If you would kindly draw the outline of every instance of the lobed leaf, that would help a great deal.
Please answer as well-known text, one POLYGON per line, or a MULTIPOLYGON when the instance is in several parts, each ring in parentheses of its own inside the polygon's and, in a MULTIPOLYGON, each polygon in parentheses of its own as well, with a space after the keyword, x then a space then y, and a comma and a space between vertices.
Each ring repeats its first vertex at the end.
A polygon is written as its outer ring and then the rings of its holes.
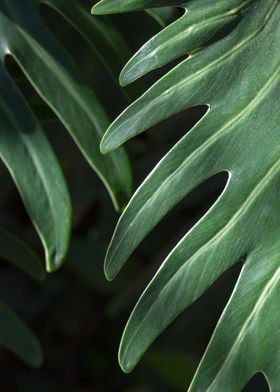
POLYGON ((208 42, 223 28, 230 25, 238 20, 241 12, 253 0, 245 0, 242 2, 235 0, 219 3, 211 1, 200 0, 190 3, 183 16, 161 31, 144 45, 131 59, 122 70, 120 77, 120 81, 123 86, 130 83, 149 72, 160 67, 168 62, 181 56, 199 49, 208 42))
MULTIPOLYGON (((279 383, 279 319, 277 310, 279 285, 279 197, 280 192, 279 123, 280 55, 278 48, 280 6, 277 0, 269 0, 264 2, 254 2, 244 11, 238 24, 226 37, 194 53, 166 74, 118 117, 105 134, 101 146, 103 152, 108 152, 159 122, 187 108, 203 104, 210 107, 204 117, 167 153, 137 190, 120 218, 106 256, 105 268, 108 279, 113 279, 136 247, 164 216, 193 189, 216 173, 228 171, 228 182, 223 192, 209 211, 182 239, 170 253, 136 305, 126 326, 120 347, 119 360, 124 371, 131 371, 152 342, 184 309, 198 298, 223 272, 240 259, 245 259, 243 269, 230 301, 225 309, 191 386, 189 391, 240 391, 255 373, 263 371, 273 391, 277 391, 279 383)), ((137 77, 152 68, 150 60, 152 49, 140 52, 124 71, 129 81, 137 77), (139 60, 139 70, 133 71, 133 66, 139 60)), ((128 11, 146 6, 155 6, 154 2, 137 1, 115 2, 104 0, 92 9, 100 13, 104 11, 128 11)), ((160 65, 170 60, 173 53, 159 49, 168 39, 174 22, 154 39, 158 44, 153 47, 160 55, 160 65)), ((197 48, 192 28, 186 35, 190 50, 197 48)), ((234 4, 229 0, 212 5, 221 10, 234 4)), ((203 14, 204 4, 211 6, 210 2, 196 1, 193 5, 197 4, 203 14)), ((235 2, 235 7, 243 7, 243 1, 235 2)), ((191 19, 191 2, 189 12, 183 17, 191 19)), ((164 5, 164 1, 158 1, 156 5, 164 5)), ((183 35, 187 25, 181 26, 183 35)), ((154 44, 152 39, 147 47, 154 44)))
MULTIPOLYGON (((121 34, 110 20, 103 17, 92 17, 87 9, 81 1, 68 0, 66 4, 65 0, 41 0, 40 3, 46 4, 54 9, 75 28, 91 47, 118 85, 119 73, 125 62, 129 59, 131 52, 125 40, 121 34)), ((135 98, 140 88, 138 84, 135 89, 133 86, 128 89, 122 89, 122 92, 126 94, 129 98, 135 98)))
MULTIPOLYGON (((38 12, 39 4, 45 3, 56 9, 70 23, 76 28, 87 41, 91 43, 99 56, 115 78, 128 50, 121 36, 112 25, 97 18, 93 22, 81 2, 61 0, 54 1, 26 0, 2 0, 0 6, 0 157, 8 169, 16 185, 27 210, 44 246, 47 271, 51 272, 60 267, 67 253, 71 224, 71 204, 65 180, 52 149, 39 123, 52 118, 54 112, 68 131, 87 161, 100 177, 107 188, 115 207, 121 209, 126 201, 131 191, 131 174, 128 158, 122 149, 106 157, 99 152, 99 143, 104 132, 109 124, 109 120, 98 99, 85 80, 81 71, 64 48, 44 24, 38 12), (11 55, 34 88, 51 110, 47 111, 31 101, 27 103, 14 82, 26 83, 17 69, 13 77, 8 73, 5 64, 7 57, 11 55), (115 58, 112 62, 112 51, 115 58)), ((32 366, 38 367, 43 359, 37 340, 22 322, 10 311, 4 305, 0 305, 0 344, 11 350, 32 366)), ((38 257, 22 243, 4 231, 0 229, 0 256, 16 265, 34 277, 41 279, 44 274, 38 257)))
MULTIPOLYGON (((122 208, 131 190, 131 175, 129 162, 125 152, 121 149, 105 157, 99 152, 99 144, 102 136, 109 123, 108 118, 94 93, 87 84, 81 72, 65 49, 55 38, 43 23, 38 12, 39 0, 9 1, 4 0, 0 6, 0 124, 1 128, 0 155, 12 175, 31 218, 44 244, 48 271, 52 271, 60 266, 66 254, 71 224, 71 206, 64 179, 50 146, 39 125, 24 99, 15 87, 4 66, 6 55, 13 57, 37 92, 62 122, 78 146, 85 158, 105 184, 116 208, 122 208)), ((79 18, 80 30, 87 40, 91 40, 95 34, 97 50, 100 54, 104 46, 103 59, 108 64, 108 51, 123 42, 112 26, 104 33, 105 24, 100 21, 91 23, 82 3, 73 2, 73 8, 69 7, 69 2, 63 1, 54 2, 46 0, 46 3, 55 8, 77 27, 79 18)), ((121 60, 121 53, 110 68, 114 75, 121 60)))
POLYGON ((0 141, 0 156, 10 172, 33 222, 40 236, 45 249, 47 270, 51 271, 59 267, 67 251, 71 221, 70 217, 71 209, 69 197, 63 176, 49 144, 40 126, 27 106, 23 98, 14 85, 4 67, 0 64, 1 89, 0 94, 0 122, 1 126, 0 141))

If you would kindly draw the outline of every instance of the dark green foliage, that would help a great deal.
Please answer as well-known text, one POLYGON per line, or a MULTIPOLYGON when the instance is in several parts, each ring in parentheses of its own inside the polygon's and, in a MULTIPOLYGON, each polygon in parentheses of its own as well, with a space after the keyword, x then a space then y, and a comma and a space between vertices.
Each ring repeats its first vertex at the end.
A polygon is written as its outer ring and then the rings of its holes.
MULTIPOLYGON (((131 178, 129 162, 124 151, 120 150, 105 158, 99 151, 99 143, 103 134, 109 123, 109 119, 97 97, 90 87, 82 72, 62 45, 45 25, 39 13, 39 6, 44 3, 56 10, 93 46, 96 52, 115 78, 128 53, 128 49, 121 36, 109 22, 91 17, 83 2, 24 0, 4 1, 0 5, 0 156, 11 175, 33 224, 37 231, 44 247, 47 271, 51 272, 60 267, 67 253, 71 228, 71 203, 64 177, 51 146, 44 133, 41 123, 58 118, 68 131, 86 160, 103 181, 117 209, 122 208, 131 192, 131 178), (21 93, 27 78, 42 100, 39 104, 27 99, 21 93), (112 53, 115 53, 115 61, 111 61, 112 53)), ((31 335, 16 317, 3 310, 2 317, 6 324, 0 332, 4 334, 1 344, 7 340, 6 346, 34 366, 40 362, 35 343, 31 344, 28 352, 26 343, 31 340, 31 335), (6 333, 11 325, 11 339, 6 333), (14 339, 17 328, 20 335, 14 339)), ((36 278, 43 276, 42 267, 37 256, 23 244, 2 230, 0 234, 1 247, 0 256, 18 266, 36 278)))

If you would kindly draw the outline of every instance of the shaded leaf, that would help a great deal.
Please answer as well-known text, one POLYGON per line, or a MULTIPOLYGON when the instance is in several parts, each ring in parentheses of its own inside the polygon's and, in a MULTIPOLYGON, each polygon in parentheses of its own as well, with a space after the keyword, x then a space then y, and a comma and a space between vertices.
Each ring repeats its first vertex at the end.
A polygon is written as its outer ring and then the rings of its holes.
MULTIPOLYGON (((98 57, 104 65, 113 78, 118 83, 120 70, 131 55, 131 52, 125 40, 111 21, 102 17, 92 17, 89 11, 81 1, 67 0, 67 4, 65 0, 45 0, 41 2, 50 6, 60 13, 62 17, 66 19, 81 35, 94 50, 98 57)), ((135 97, 139 90, 140 86, 138 85, 135 87, 130 87, 126 89, 122 89, 122 91, 132 98, 135 97)))
POLYGON ((29 365, 36 368, 40 366, 42 363, 43 358, 40 346, 36 338, 30 330, 11 310, 1 303, 0 304, 0 345, 8 349, 21 358, 25 362, 29 365))
POLYGON ((100 154, 98 145, 101 137, 109 122, 107 117, 97 98, 84 79, 80 71, 63 47, 43 24, 36 7, 38 1, 27 0, 23 2, 5 2, 0 9, 2 18, 1 17, 2 56, 11 53, 40 96, 45 100, 68 130, 89 163, 96 171, 102 179, 115 203, 122 205, 130 190, 130 175, 128 162, 123 150, 106 158, 100 154))
MULTIPOLYGON (((25 205, 44 245, 48 272, 52 271, 61 265, 67 250, 71 221, 70 217, 71 209, 70 202, 64 179, 51 148, 38 123, 24 99, 15 86, 4 66, 6 56, 12 56, 36 91, 57 116, 69 132, 88 162, 101 178, 109 192, 116 208, 122 208, 131 190, 131 176, 129 163, 125 151, 121 150, 106 157, 99 152, 99 142, 110 121, 97 98, 86 82, 81 71, 64 48, 55 38, 43 23, 38 11, 39 0, 9 1, 4 0, 0 6, 0 86, 0 125, 1 129, 0 150, 1 157, 8 168, 18 188, 25 205)), ((95 35, 98 54, 104 46, 104 62, 108 63, 108 51, 121 45, 122 40, 111 26, 105 31, 105 22, 90 23, 89 17, 81 3, 73 2, 73 9, 69 10, 69 1, 54 2, 50 0, 45 2, 56 9, 76 27, 79 19, 80 30, 86 39, 91 40, 95 35)), ((48 119, 50 114, 43 112, 31 102, 30 105, 39 116, 40 120, 48 119)), ((121 62, 122 53, 110 68, 114 75, 121 62)))
POLYGON ((6 231, 0 228, 0 257, 7 261, 11 262, 11 263, 30 275, 32 277, 39 280, 43 279, 44 275, 44 269, 40 259, 28 246, 18 239, 6 231))
POLYGON ((1 131, 0 136, 0 156, 10 172, 33 222, 39 234, 45 249, 47 268, 49 272, 59 267, 67 251, 71 220, 70 216, 71 208, 68 194, 63 176, 49 144, 42 130, 4 68, 0 62, 0 75, 1 79, 0 102, 1 107, 0 116, 1 131))

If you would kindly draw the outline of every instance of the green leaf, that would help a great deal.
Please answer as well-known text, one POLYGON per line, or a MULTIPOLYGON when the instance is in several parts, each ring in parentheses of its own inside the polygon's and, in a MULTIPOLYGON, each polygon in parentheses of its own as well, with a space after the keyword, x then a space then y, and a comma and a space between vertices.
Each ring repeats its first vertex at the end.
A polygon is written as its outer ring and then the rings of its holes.
MULTIPOLYGON (((106 19, 103 17, 92 17, 87 9, 81 1, 69 0, 67 2, 64 0, 44 0, 44 3, 50 6, 60 13, 62 17, 66 19, 81 35, 92 48, 113 78, 118 85, 119 73, 124 64, 129 58, 131 56, 131 52, 125 40, 110 20, 106 19)), ((128 89, 122 89, 122 91, 132 98, 136 96, 136 92, 140 89, 138 84, 137 89, 133 87, 128 89)))
POLYGON ((26 325, 8 308, 4 304, 0 303, 0 345, 6 348, 11 351, 18 356, 25 362, 32 367, 36 368, 41 366, 43 358, 42 352, 39 343, 34 335, 26 325))
POLYGON ((92 9, 92 14, 97 15, 118 13, 134 11, 139 10, 149 9, 159 7, 179 6, 183 6, 188 2, 185 0, 127 0, 102 0, 96 3, 92 9))
POLYGON ((0 257, 7 261, 11 262, 11 263, 30 275, 32 277, 39 280, 43 279, 45 274, 43 266, 38 256, 24 243, 6 231, 0 228, 0 257))
MULTIPOLYGON (((4 0, 0 6, 0 124, 1 131, 0 142, 0 155, 10 172, 17 186, 30 217, 39 234, 45 249, 47 270, 51 272, 60 266, 67 252, 71 222, 71 207, 68 193, 62 173, 50 146, 30 108, 34 110, 41 121, 49 117, 51 113, 41 111, 31 102, 27 103, 19 92, 5 68, 5 60, 7 56, 12 56, 36 91, 65 126, 88 162, 105 184, 116 208, 121 209, 131 192, 131 175, 129 162, 125 152, 121 149, 105 157, 99 152, 99 144, 105 130, 109 124, 109 120, 97 98, 86 82, 81 71, 64 48, 57 40, 44 24, 38 12, 39 0, 8 1, 4 0)), ((108 52, 120 45, 120 53, 109 67, 114 75, 121 63, 122 53, 126 48, 117 32, 105 22, 96 19, 95 23, 91 23, 87 12, 81 3, 74 2, 69 10, 69 1, 49 1, 45 2, 55 8, 74 26, 80 26, 79 30, 87 40, 96 39, 95 46, 106 64, 110 64, 108 52)))
MULTIPOLYGON (((122 206, 131 189, 130 171, 126 154, 121 150, 105 158, 99 153, 99 142, 109 122, 107 117, 97 98, 84 79, 81 72, 63 47, 43 24, 37 10, 38 1, 26 0, 22 2, 14 1, 5 1, 0 9, 1 25, 2 55, 11 54, 15 59, 40 96, 47 102, 67 129, 91 166, 95 169, 107 188, 116 206, 122 206)), ((68 2, 64 2, 64 7, 68 7, 68 2)))
MULTIPOLYGON (((116 208, 121 209, 131 192, 131 174, 128 158, 122 149, 106 157, 99 152, 99 144, 105 130, 109 124, 109 120, 98 99, 85 80, 82 72, 65 49, 44 24, 38 11, 39 4, 45 3, 54 8, 90 42, 107 68, 116 79, 120 68, 128 54, 128 50, 122 38, 109 22, 96 18, 92 20, 81 1, 51 0, 3 0, 0 4, 0 156, 12 176, 27 210, 44 246, 47 271, 53 271, 60 267, 67 253, 71 224, 71 203, 63 174, 50 145, 39 123, 53 118, 53 113, 63 123, 87 161, 96 172, 106 186, 116 208), (31 101, 27 102, 19 90, 27 79, 46 104, 48 109, 31 101), (17 65, 11 70, 7 65, 7 57, 12 57, 17 65)), ((0 305, 0 344, 11 350, 32 366, 38 367, 42 360, 42 355, 36 339, 23 323, 10 311, 4 305, 0 305)), ((4 231, 0 229, 0 256, 28 273, 35 278, 40 279, 45 275, 38 258, 27 246, 4 231)))
POLYGON ((280 317, 279 319, 280 271, 278 250, 279 244, 267 242, 267 246, 251 252, 247 259, 231 298, 224 311, 215 330, 209 345, 190 388, 191 392, 204 390, 215 391, 225 390, 236 391, 242 390, 244 386, 259 369, 263 372, 268 382, 271 391, 277 391, 279 387, 279 373, 280 369, 279 354, 279 342, 280 338, 279 327, 280 317))
POLYGON ((10 172, 33 222, 39 234, 45 249, 46 256, 47 270, 51 271, 59 267, 67 251, 71 220, 70 216, 71 208, 68 194, 63 176, 49 144, 41 128, 13 83, 4 67, 0 64, 0 78, 1 82, 0 99, 0 156, 10 172))
MULTIPOLYGON (((279 318, 277 309, 279 304, 279 198, 280 190, 279 121, 280 55, 278 46, 280 7, 279 0, 269 0, 264 2, 253 2, 242 15, 239 23, 226 37, 194 53, 166 74, 119 116, 106 133, 102 143, 103 153, 112 150, 125 141, 165 119, 187 108, 203 104, 208 106, 207 114, 166 154, 135 193, 120 219, 108 250, 105 265, 107 277, 112 280, 136 247, 164 216, 192 190, 216 173, 228 172, 228 181, 223 192, 209 211, 181 240, 166 258, 161 267, 139 300, 127 324, 121 344, 119 357, 122 368, 126 371, 132 370, 152 341, 183 311, 201 295, 226 270, 240 259, 245 259, 245 264, 230 301, 223 314, 189 391, 240 391, 255 373, 263 371, 273 392, 278 390, 280 369, 279 318)), ((94 10, 126 11, 156 4, 143 1, 114 2, 103 0, 94 10)), ((225 6, 243 7, 244 1, 228 1, 215 3, 223 11, 225 6)), ((143 50, 141 60, 146 73, 151 68, 149 50, 146 58, 143 50)), ((161 65, 171 59, 171 54, 159 49, 161 65)), ((159 45, 170 39, 168 26, 161 34, 159 45)), ((203 11, 211 1, 192 2, 203 11)), ((188 34, 189 44, 197 31, 191 29, 188 34)), ((132 80, 142 73, 138 70, 127 77, 132 80)), ((190 2, 189 18, 192 19, 190 2)), ((166 3, 158 0, 157 5, 166 3)))
POLYGON ((120 77, 120 81, 123 86, 130 83, 145 74, 160 67, 168 62, 181 56, 196 50, 208 42, 223 28, 230 25, 238 20, 241 12, 252 0, 240 2, 240 0, 234 0, 221 3, 213 2, 204 2, 203 7, 200 1, 191 2, 182 17, 160 32, 143 46, 132 58, 126 65, 123 70, 120 77))

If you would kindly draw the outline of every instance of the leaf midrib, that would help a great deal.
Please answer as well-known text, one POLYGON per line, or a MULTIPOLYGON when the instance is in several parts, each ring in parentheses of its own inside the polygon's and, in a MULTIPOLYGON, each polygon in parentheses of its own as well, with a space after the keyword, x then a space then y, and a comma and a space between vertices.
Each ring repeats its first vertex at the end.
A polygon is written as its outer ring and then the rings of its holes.
MULTIPOLYGON (((251 322, 257 313, 259 313, 264 306, 269 297, 272 293, 280 278, 280 266, 279 266, 262 290, 263 291, 255 305, 252 311, 249 315, 245 321, 243 326, 240 331, 231 348, 220 369, 212 382, 208 388, 209 390, 217 381, 223 370, 231 359, 235 352, 242 342, 246 335, 246 331, 250 325, 251 322)), ((233 292, 231 297, 233 296, 236 290, 236 288, 233 292)), ((225 308, 223 313, 225 312, 226 308, 225 308)))
MULTIPOLYGON (((188 26, 185 30, 173 37, 164 42, 163 44, 159 45, 152 51, 147 54, 144 59, 141 59, 137 62, 129 69, 129 73, 132 73, 135 68, 139 66, 143 62, 150 58, 156 56, 159 51, 163 51, 167 47, 171 46, 173 42, 175 42, 187 36, 189 32, 196 28, 200 28, 204 26, 204 25, 208 25, 215 24, 217 21, 225 19, 225 18, 234 16, 239 11, 253 0, 247 0, 238 7, 217 16, 215 16, 203 21, 194 23, 188 26)), ((188 10, 183 16, 174 23, 174 25, 180 21, 188 17, 188 10)), ((162 33, 161 31, 158 35, 162 33)), ((150 43, 148 41, 147 45, 150 43)), ((138 53, 134 56, 136 57, 138 53)), ((132 61, 133 57, 132 59, 129 61, 132 61)))
MULTIPOLYGON (((276 71, 247 107, 246 107, 236 116, 232 119, 213 135, 208 139, 199 147, 195 150, 181 163, 179 167, 166 178, 140 209, 128 226, 120 240, 117 245, 113 254, 110 258, 112 260, 115 256, 120 248, 127 234, 144 209, 152 202, 161 191, 164 186, 187 164, 191 161, 193 157, 197 158, 197 154, 198 154, 204 151, 212 144, 222 135, 225 130, 229 129, 231 125, 240 120, 247 111, 248 107, 252 106, 252 111, 254 108, 254 102, 258 103, 258 97, 261 101, 263 91, 266 90, 266 86, 270 84, 271 80, 273 81, 274 77, 279 71, 278 66, 276 71)), ((158 165, 157 165, 143 183, 141 187, 135 193, 134 197, 125 209, 124 213, 128 208, 137 195, 156 169, 158 165)), ((112 262, 108 264, 110 266, 112 262)), ((118 224, 116 228, 118 228, 118 224)))
MULTIPOLYGON (((188 260, 188 265, 189 267, 201 253, 207 248, 215 242, 218 237, 219 238, 231 229, 238 220, 243 213, 245 211, 251 206, 258 196, 269 182, 273 179, 274 175, 279 170, 280 157, 270 168, 262 179, 253 189, 245 201, 224 227, 220 230, 208 241, 191 256, 188 260)), ((254 99, 250 104, 251 106, 256 100, 260 101, 264 96, 263 92, 265 91, 266 96, 270 90, 274 85, 275 81, 277 81, 279 77, 279 73, 280 69, 279 64, 276 70, 265 85, 259 92, 254 99)), ((145 321, 145 320, 151 312, 153 307, 151 307, 136 328, 134 333, 129 341, 126 345, 126 349, 123 355, 124 357, 126 353, 130 344, 134 339, 138 332, 141 328, 145 321)), ((166 288, 176 277, 181 271, 185 265, 184 263, 176 272, 164 287, 163 286, 158 294, 158 298, 166 288)), ((143 296, 152 283, 153 279, 152 281, 143 294, 143 296)), ((217 200, 211 208, 212 210, 217 203, 217 200)), ((203 219, 208 215, 209 211, 208 212, 202 219, 203 219)), ((247 113, 246 108, 242 111, 247 113)), ((251 110, 258 104, 256 103, 251 110)), ((176 248, 171 252, 175 252, 176 248)), ((238 121, 242 118, 241 116, 238 121)), ((167 259, 171 256, 169 255, 167 259)))
MULTIPOLYGON (((148 105, 145 106, 145 111, 147 111, 147 108, 151 107, 153 103, 159 99, 171 94, 172 94, 175 89, 179 89, 183 85, 191 81, 197 77, 206 73, 214 67, 244 47, 248 43, 254 39, 265 27, 268 21, 273 14, 274 11, 278 4, 278 0, 274 0, 269 10, 266 15, 263 19, 263 23, 243 40, 236 45, 232 47, 229 51, 204 67, 195 72, 177 83, 173 85, 162 93, 151 100, 148 105)), ((162 82, 162 78, 149 88, 145 94, 146 95, 153 90, 162 82)), ((118 126, 116 129, 106 137, 106 143, 112 139, 116 132, 118 132, 118 126)), ((180 63, 166 74, 164 77, 165 78, 173 72, 178 68, 183 64, 180 63)), ((134 107, 141 100, 143 96, 141 96, 133 104, 134 107)), ((131 107, 130 105, 122 114, 123 117, 131 107)), ((126 123, 130 121, 130 117, 127 120, 123 122, 122 127, 124 127, 126 123)), ((190 59, 194 56, 189 56, 184 62, 190 61, 190 59)), ((109 129, 118 121, 118 117, 109 129)))
MULTIPOLYGON (((218 237, 224 236, 235 224, 242 215, 253 203, 257 198, 262 191, 269 183, 273 178, 275 174, 279 171, 280 167, 280 157, 270 168, 266 174, 263 178, 254 188, 245 201, 224 227, 218 231, 215 235, 193 254, 188 260, 188 266, 189 268, 192 264, 203 251, 214 243, 218 237)), ((136 328, 134 333, 129 341, 126 345, 126 349, 124 352, 123 357, 125 356, 128 350, 130 344, 138 333, 145 321, 152 311, 154 305, 152 305, 136 328)), ((185 266, 183 263, 176 272, 170 279, 167 284, 162 287, 159 292, 157 296, 158 297, 162 294, 174 279, 179 275, 181 271, 185 266)), ((139 303, 152 284, 155 277, 153 279, 142 295, 138 302, 139 303)), ((204 219, 211 209, 212 210, 218 202, 217 200, 205 216, 201 219, 204 219)), ((171 254, 165 259, 169 259, 172 253, 176 251, 175 247, 171 254)), ((132 314, 127 324, 128 324, 132 317, 133 313, 132 314)), ((162 268, 165 262, 164 261, 161 267, 162 268)), ((280 266, 279 268, 279 274, 280 272, 280 266)), ((189 235, 190 232, 186 234, 189 235)), ((223 193, 224 195, 225 189, 223 193)))
MULTIPOLYGON (((44 174, 41 169, 40 164, 33 152, 33 148, 29 146, 28 140, 22 136, 20 128, 14 118, 9 108, 0 96, 0 100, 3 109, 14 126, 28 153, 34 166, 37 170, 46 195, 46 199, 49 205, 49 209, 51 216, 52 220, 55 224, 53 226, 56 240, 55 242, 57 246, 60 241, 58 240, 60 236, 58 234, 58 229, 56 223, 55 215, 53 209, 54 205, 53 204, 51 195, 49 194, 48 183, 46 182, 44 174)), ((30 218, 35 226, 43 244, 46 254, 46 258, 49 268, 50 266, 50 259, 49 246, 46 241, 42 232, 36 221, 30 215, 30 218)), ((16 184, 18 183, 12 171, 10 170, 10 166, 8 162, 6 162, 8 168, 16 184)), ((58 254, 55 254, 55 260, 58 256, 58 254)), ((2 155, 2 159, 5 160, 2 155)))
MULTIPOLYGON (((76 92, 71 86, 71 83, 67 83, 64 74, 52 58, 47 51, 46 51, 31 37, 19 26, 16 26, 18 30, 23 37, 31 46, 33 45, 37 49, 37 53, 45 65, 51 70, 52 74, 59 75, 59 80, 69 92, 70 96, 72 96, 87 116, 90 123, 92 122, 94 126, 101 138, 104 134, 99 125, 96 121, 95 117, 91 115, 90 109, 86 106, 84 101, 80 99, 79 95, 76 92), (49 62, 53 65, 56 72, 54 73, 49 62), (45 61, 47 56, 49 61, 45 61)), ((108 181, 98 167, 97 164, 92 162, 92 159, 88 153, 85 149, 79 142, 75 134, 71 130, 71 134, 73 138, 79 146, 80 149, 83 153, 90 165, 91 165, 102 180, 113 200, 115 200, 115 197, 109 186, 109 182, 108 181)), ((43 97, 46 103, 50 106, 57 116, 67 129, 71 129, 70 125, 68 124, 60 113, 53 104, 49 101, 45 95, 43 97)), ((115 157, 115 154, 108 154, 106 159, 111 161, 113 164, 115 169, 119 174, 118 165, 118 161, 115 157)), ((31 78, 29 76, 22 65, 22 70, 34 88, 41 96, 43 95, 31 78)), ((10 49, 14 56, 16 57, 13 50, 10 49)), ((122 176, 119 176, 120 181, 122 176)), ((108 168, 106 164, 106 171, 108 168)), ((17 61, 21 64, 19 60, 17 61)))

